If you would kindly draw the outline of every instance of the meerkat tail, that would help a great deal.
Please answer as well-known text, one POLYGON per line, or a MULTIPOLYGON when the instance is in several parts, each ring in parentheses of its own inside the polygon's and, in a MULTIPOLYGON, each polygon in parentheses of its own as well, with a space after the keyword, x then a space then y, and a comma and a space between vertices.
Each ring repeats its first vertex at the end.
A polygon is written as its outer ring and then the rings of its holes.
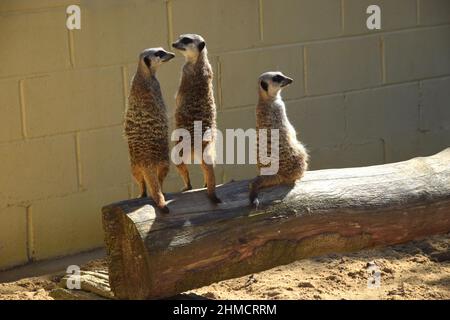
POLYGON ((257 207, 259 204, 258 194, 261 189, 281 184, 285 181, 284 180, 280 175, 276 174, 274 175, 265 175, 257 176, 250 184, 249 188, 250 190, 249 195, 250 203, 255 206, 257 207))
POLYGON ((164 196, 162 192, 161 187, 158 180, 156 170, 152 168, 145 168, 144 171, 144 178, 150 192, 150 194, 152 198, 155 202, 158 208, 164 213, 169 213, 169 210, 166 204, 164 196))

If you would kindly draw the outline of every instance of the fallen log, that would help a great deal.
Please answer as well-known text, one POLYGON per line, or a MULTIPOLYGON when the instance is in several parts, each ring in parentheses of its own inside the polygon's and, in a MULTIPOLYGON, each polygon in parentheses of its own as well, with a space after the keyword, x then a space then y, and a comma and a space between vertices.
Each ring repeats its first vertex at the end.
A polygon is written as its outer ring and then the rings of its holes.
POLYGON ((103 207, 103 221, 109 264, 109 282, 117 299, 151 299, 169 297, 182 292, 223 280, 261 271, 303 258, 331 253, 349 252, 376 246, 392 245, 423 237, 450 231, 450 147, 436 155, 397 163, 368 167, 309 171, 302 181, 291 187, 285 186, 268 189, 261 194, 261 205, 256 209, 250 207, 248 199, 248 181, 231 182, 218 187, 217 192, 223 203, 215 206, 208 202, 205 189, 167 195, 171 214, 165 215, 156 211, 150 199, 128 200, 103 207))

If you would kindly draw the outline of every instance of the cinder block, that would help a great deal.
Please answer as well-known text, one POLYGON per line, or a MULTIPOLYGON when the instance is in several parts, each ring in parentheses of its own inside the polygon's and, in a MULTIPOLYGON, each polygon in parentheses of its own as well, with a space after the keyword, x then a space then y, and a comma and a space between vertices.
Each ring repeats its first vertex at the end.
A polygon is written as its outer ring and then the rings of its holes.
POLYGON ((143 48, 167 46, 167 26, 165 1, 128 0, 130 1, 112 0, 107 1, 99 0, 81 0, 82 13, 81 30, 74 30, 75 56, 75 66, 100 66, 135 62, 143 48))
POLYGON ((335 146, 344 142, 346 125, 345 120, 344 97, 343 95, 328 96, 309 98, 305 98, 297 101, 287 102, 286 105, 288 118, 296 130, 298 139, 308 148, 317 148, 335 146))
POLYGON ((27 141, 10 143, 0 144, 0 156, 1 162, 0 177, 0 188, 1 192, 9 204, 52 196, 56 196, 73 192, 77 190, 77 173, 75 149, 75 141, 73 135, 62 135, 55 137, 50 137, 43 139, 35 139, 27 141))
POLYGON ((419 141, 420 155, 423 156, 427 156, 432 155, 450 147, 450 130, 446 129, 448 130, 443 130, 435 132, 431 132, 420 133, 419 137, 419 141))
POLYGON ((430 25, 448 23, 450 22, 450 1, 446 0, 419 0, 419 23, 422 25, 430 25))
POLYGON ((22 264, 27 262, 27 237, 26 214, 26 209, 22 207, 10 207, 5 209, 0 209, 0 270, 2 270, 13 266, 22 264))
POLYGON ((0 2, 0 13, 13 11, 32 10, 48 8, 62 7, 66 7, 73 4, 79 4, 80 0, 41 0, 37 1, 29 0, 5 0, 0 2))
POLYGON ((298 47, 278 48, 269 48, 262 50, 227 54, 220 56, 221 70, 222 98, 224 108, 253 105, 256 105, 258 97, 258 86, 257 81, 259 76, 263 73, 269 71, 281 71, 294 79, 294 83, 288 87, 283 92, 284 99, 295 99, 304 96, 303 83, 303 54, 302 47, 298 47))
POLYGON ((358 141, 375 138, 384 138, 393 137, 404 134, 413 134, 418 130, 419 118, 419 112, 418 108, 419 102, 419 91, 418 84, 407 84, 349 93, 346 96, 346 107, 347 129, 348 139, 351 141, 358 141))
POLYGON ((267 0, 263 0, 262 4, 263 8, 263 35, 264 43, 278 44, 281 43, 290 43, 308 40, 327 38, 338 36, 341 32, 341 0, 287 0, 281 1, 267 0))
MULTIPOLYGON (((178 89, 181 77, 182 68, 184 64, 184 58, 178 57, 161 66, 157 72, 156 76, 160 83, 162 94, 167 107, 169 119, 174 117, 174 115, 176 106, 175 101, 176 94, 178 89)), ((217 83, 218 76, 217 65, 217 57, 211 56, 209 58, 213 70, 214 76, 213 85, 216 105, 219 109, 219 102, 218 95, 219 89, 217 83)), ((127 87, 127 94, 129 94, 132 79, 137 69, 137 60, 136 63, 130 64, 127 65, 127 77, 126 81, 127 87)))
POLYGON ((3 48, 0 52, 0 76, 3 77, 14 75, 31 74, 41 72, 48 72, 68 68, 70 64, 66 23, 66 15, 59 9, 53 10, 18 14, 5 14, 0 17, 0 42, 3 48))
POLYGON ((173 38, 176 39, 180 34, 191 33, 196 33, 201 35, 205 38, 209 52, 218 52, 254 47, 259 41, 259 13, 258 0, 245 0, 247 1, 233 0, 224 1, 220 0, 192 0, 188 1, 180 0, 171 1, 172 8, 173 38))
POLYGON ((310 152, 310 169, 313 170, 333 168, 340 168, 355 167, 375 165, 384 163, 384 145, 382 140, 372 140, 357 144, 346 145, 334 148, 326 148, 312 149, 310 152))
POLYGON ((450 40, 450 27, 444 26, 445 27, 429 29, 404 32, 386 35, 385 38, 386 74, 387 82, 391 83, 450 74, 450 40))
POLYGON ((24 84, 26 116, 28 128, 27 129, 30 136, 39 136, 72 131, 88 129, 117 124, 123 122, 124 103, 122 74, 119 67, 104 68, 62 72, 52 74, 42 77, 27 79, 24 84))
POLYGON ((33 203, 31 210, 32 214, 34 239, 35 259, 39 260, 66 255, 103 246, 103 237, 101 213, 102 206, 128 198, 128 190, 127 186, 121 186, 106 189, 75 194, 59 198, 49 199, 44 200, 33 203))
POLYGON ((424 81, 422 82, 421 91, 420 118, 420 129, 423 130, 437 131, 443 129, 450 129, 450 78, 439 79, 424 81))
POLYGON ((398 29, 412 27, 416 26, 417 22, 417 9, 416 0, 397 0, 393 1, 387 0, 344 0, 344 34, 354 34, 373 33, 379 31, 383 32, 398 29), (378 5, 381 10, 381 30, 369 30, 367 27, 367 20, 370 15, 366 13, 367 9, 371 5, 378 5))
POLYGON ((131 179, 131 174, 126 140, 123 136, 123 130, 122 126, 115 127, 80 133, 79 137, 80 143, 81 172, 82 176, 81 181, 82 187, 88 189, 112 186, 116 186, 130 183, 131 179))
POLYGON ((7 141, 19 139, 22 137, 21 130, 21 114, 19 98, 19 82, 15 80, 8 80, 4 81, 0 81, 0 90, 2 97, 0 104, 0 109, 2 110, 2 114, 0 118, 0 141, 7 141))
POLYGON ((399 134, 390 136, 384 139, 385 145, 385 162, 388 163, 403 161, 416 157, 420 155, 419 133, 417 130, 416 132, 399 134))
POLYGON ((381 71, 380 40, 376 37, 366 37, 368 38, 349 39, 333 41, 323 43, 313 44, 307 47, 307 83, 306 85, 308 94, 315 95, 327 93, 339 92, 348 90, 366 88, 375 86, 381 84, 381 71))

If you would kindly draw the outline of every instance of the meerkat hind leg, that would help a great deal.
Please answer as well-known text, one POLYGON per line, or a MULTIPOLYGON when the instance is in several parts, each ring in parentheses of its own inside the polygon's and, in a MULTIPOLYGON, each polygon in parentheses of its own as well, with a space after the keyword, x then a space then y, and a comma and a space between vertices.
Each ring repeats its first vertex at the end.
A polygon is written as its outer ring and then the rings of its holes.
POLYGON ((145 169, 144 170, 144 178, 151 195, 152 198, 155 202, 158 208, 164 213, 169 213, 169 210, 166 204, 164 196, 161 190, 161 187, 159 183, 157 175, 156 168, 147 168, 145 169))
POLYGON ((157 170, 158 181, 162 190, 163 190, 163 185, 165 178, 166 178, 169 171, 169 164, 166 163, 162 163, 158 165, 157 170))
POLYGON ((273 186, 288 183, 283 177, 277 174, 273 175, 261 175, 256 177, 250 184, 249 198, 252 205, 258 206, 259 202, 258 195, 259 191, 263 188, 267 188, 273 186))
POLYGON ((192 189, 192 186, 190 181, 189 172, 187 167, 185 163, 182 163, 176 166, 178 172, 182 178, 183 179, 184 187, 181 191, 182 192, 187 191, 192 189))
POLYGON ((136 183, 138 184, 140 189, 140 193, 139 198, 144 198, 148 196, 145 182, 143 174, 141 168, 134 166, 132 169, 132 174, 135 179, 136 183))
POLYGON ((215 177, 213 165, 205 163, 206 162, 202 160, 201 166, 203 171, 205 182, 206 180, 207 190, 208 196, 211 201, 215 203, 219 203, 223 202, 217 197, 215 190, 215 177))

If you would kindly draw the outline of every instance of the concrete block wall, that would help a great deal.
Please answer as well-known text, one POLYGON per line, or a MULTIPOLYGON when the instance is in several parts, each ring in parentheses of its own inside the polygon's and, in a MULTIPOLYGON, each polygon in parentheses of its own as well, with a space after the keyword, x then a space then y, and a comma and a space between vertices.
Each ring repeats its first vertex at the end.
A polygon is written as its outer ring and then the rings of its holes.
MULTIPOLYGON (((403 160, 416 156, 433 154, 450 145, 450 0, 440 0, 126 0, 1 0, 0 8, 0 269, 95 248, 103 244, 100 211, 101 205, 134 196, 136 189, 129 172, 126 144, 122 137, 122 122, 130 80, 135 70, 137 56, 144 47, 168 46, 179 33, 200 33, 206 38, 215 76, 215 88, 219 128, 253 128, 255 123, 256 81, 259 74, 270 69, 279 69, 296 80, 284 93, 288 115, 310 152, 312 169, 369 165, 403 160), (382 30, 373 31, 366 29, 366 9, 371 3, 381 6, 382 30), (81 9, 81 30, 67 31, 66 26, 66 6, 77 3, 81 9)), ((159 76, 170 115, 173 120, 174 97, 183 60, 179 56, 160 69, 159 76)), ((253 165, 218 165, 216 169, 217 183, 252 177, 257 173, 253 165)), ((166 182, 166 191, 174 191, 181 187, 181 180, 172 169, 166 182)), ((203 185, 200 169, 194 166, 191 170, 195 187, 203 185)))

